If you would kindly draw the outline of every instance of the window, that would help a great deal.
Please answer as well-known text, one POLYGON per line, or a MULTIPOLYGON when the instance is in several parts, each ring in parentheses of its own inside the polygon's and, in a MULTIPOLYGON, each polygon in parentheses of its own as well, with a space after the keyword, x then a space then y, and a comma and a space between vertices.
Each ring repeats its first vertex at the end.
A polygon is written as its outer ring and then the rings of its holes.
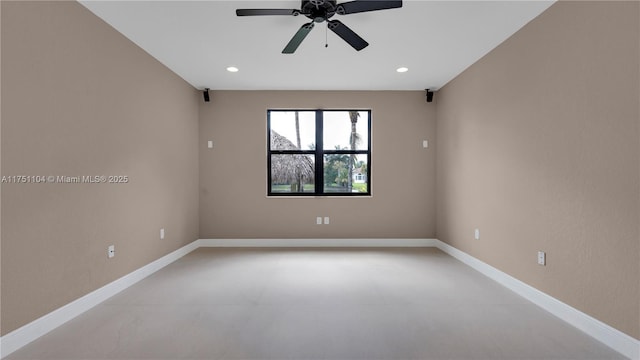
POLYGON ((268 195, 277 196, 316 196, 320 195, 341 196, 362 196, 370 195, 371 181, 371 110, 267 110, 267 123, 268 151, 267 158, 268 180, 268 195))

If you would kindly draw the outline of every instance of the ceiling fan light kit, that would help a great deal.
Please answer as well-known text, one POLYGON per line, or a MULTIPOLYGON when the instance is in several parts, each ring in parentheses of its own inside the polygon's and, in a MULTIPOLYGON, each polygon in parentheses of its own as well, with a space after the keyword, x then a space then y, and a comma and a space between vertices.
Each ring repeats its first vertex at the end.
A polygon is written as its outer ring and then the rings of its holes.
POLYGON ((358 0, 350 1, 338 4, 336 0, 302 0, 300 9, 236 9, 236 16, 294 16, 303 15, 313 21, 302 25, 281 53, 290 54, 294 53, 305 38, 314 27, 315 23, 327 22, 327 28, 336 34, 356 50, 359 51, 365 48, 369 45, 366 41, 339 20, 328 20, 336 14, 342 15, 398 8, 402 7, 402 0, 358 0))

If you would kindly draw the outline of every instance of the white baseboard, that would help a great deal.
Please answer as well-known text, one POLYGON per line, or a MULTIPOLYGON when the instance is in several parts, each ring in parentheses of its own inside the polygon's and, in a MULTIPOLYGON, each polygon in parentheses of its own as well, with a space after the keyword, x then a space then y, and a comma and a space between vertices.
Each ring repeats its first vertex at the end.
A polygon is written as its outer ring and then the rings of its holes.
POLYGON ((133 285, 192 251, 198 248, 199 241, 195 241, 183 247, 98 289, 31 322, 5 335, 0 338, 0 358, 4 358, 17 350, 70 320, 89 310, 112 296, 133 285))
POLYGON ((537 305, 559 318, 594 338, 616 351, 631 359, 640 359, 640 341, 564 303, 529 285, 439 240, 435 240, 435 246, 446 253, 471 267, 537 305))
POLYGON ((389 239, 375 238, 369 239, 200 239, 200 246, 203 247, 432 247, 436 246, 436 239, 414 238, 389 239))
POLYGON ((161 258, 34 321, 0 338, 0 358, 4 358, 15 351, 59 326, 99 304, 105 300, 168 265, 199 247, 404 247, 436 247, 446 253, 478 271, 596 339, 618 352, 632 359, 640 359, 640 341, 631 337, 572 307, 453 247, 436 239, 199 239, 161 258))

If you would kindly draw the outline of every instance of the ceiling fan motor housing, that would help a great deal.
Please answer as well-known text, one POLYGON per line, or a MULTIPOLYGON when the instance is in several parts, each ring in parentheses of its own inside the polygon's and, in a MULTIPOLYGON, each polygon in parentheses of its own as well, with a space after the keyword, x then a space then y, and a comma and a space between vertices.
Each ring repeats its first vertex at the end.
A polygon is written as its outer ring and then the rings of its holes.
POLYGON ((320 23, 327 20, 336 14, 338 6, 336 0, 302 0, 301 13, 307 17, 315 22, 320 23))

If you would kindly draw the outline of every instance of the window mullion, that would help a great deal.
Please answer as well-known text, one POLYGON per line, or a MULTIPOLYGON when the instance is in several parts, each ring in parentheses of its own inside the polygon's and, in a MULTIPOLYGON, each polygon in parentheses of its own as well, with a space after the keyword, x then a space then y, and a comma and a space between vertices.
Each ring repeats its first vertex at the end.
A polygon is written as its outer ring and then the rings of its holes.
POLYGON ((315 161, 315 194, 320 196, 323 192, 324 186, 324 176, 323 141, 323 114, 322 110, 316 110, 316 138, 315 161))

